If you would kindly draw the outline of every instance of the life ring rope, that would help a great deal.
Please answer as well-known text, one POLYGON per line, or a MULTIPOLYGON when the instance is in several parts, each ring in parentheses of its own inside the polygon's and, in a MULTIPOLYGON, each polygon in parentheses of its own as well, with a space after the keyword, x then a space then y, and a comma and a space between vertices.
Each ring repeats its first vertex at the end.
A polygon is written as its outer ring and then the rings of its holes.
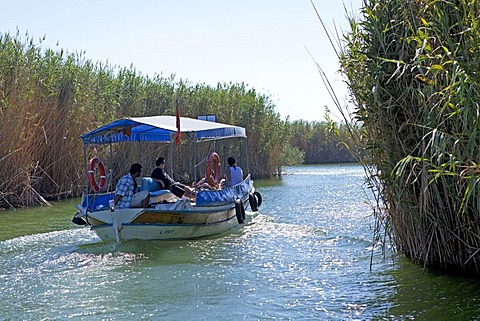
POLYGON ((94 191, 97 192, 101 190, 105 187, 106 183, 106 177, 107 179, 105 167, 103 163, 100 159, 95 157, 95 158, 90 159, 88 166, 88 179, 91 186, 94 191), (95 169, 96 165, 98 168, 98 173, 100 174, 99 178, 98 183, 95 177, 95 169))
POLYGON ((220 162, 220 158, 218 154, 215 152, 211 152, 208 157, 206 166, 205 175, 206 181, 212 186, 216 188, 217 188, 220 182, 221 178, 220 162))

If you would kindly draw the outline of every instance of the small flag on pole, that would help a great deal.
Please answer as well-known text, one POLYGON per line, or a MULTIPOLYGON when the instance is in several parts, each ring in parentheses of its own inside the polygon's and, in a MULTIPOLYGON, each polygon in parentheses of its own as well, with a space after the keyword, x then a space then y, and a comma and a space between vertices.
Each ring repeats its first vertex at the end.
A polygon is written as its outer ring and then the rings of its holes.
POLYGON ((181 141, 180 121, 180 108, 178 98, 176 101, 176 124, 177 132, 175 140, 175 142, 178 146, 179 145, 181 141))

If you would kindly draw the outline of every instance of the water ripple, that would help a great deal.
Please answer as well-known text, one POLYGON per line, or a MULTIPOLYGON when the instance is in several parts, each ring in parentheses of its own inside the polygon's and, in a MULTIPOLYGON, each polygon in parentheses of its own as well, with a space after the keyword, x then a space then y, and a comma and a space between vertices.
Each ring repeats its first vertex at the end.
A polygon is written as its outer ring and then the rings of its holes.
POLYGON ((243 228, 225 236, 192 241, 153 242, 134 241, 118 244, 104 243, 89 230, 74 228, 62 231, 24 236, 0 242, 0 316, 7 320, 102 320, 267 320, 317 320, 426 319, 440 319, 452 311, 473 320, 478 314, 478 285, 459 280, 447 281, 436 275, 430 275, 404 261, 400 266, 384 259, 378 248, 372 248, 372 219, 362 191, 362 168, 356 165, 340 166, 307 166, 288 168, 289 173, 272 184, 259 188, 264 200, 259 214, 249 220, 243 228))

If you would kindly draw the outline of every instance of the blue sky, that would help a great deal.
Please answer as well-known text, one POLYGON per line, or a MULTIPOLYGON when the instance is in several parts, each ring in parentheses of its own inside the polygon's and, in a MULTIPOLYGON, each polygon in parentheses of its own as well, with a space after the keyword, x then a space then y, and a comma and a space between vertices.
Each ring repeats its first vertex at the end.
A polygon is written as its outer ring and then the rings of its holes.
MULTIPOLYGON (((133 66, 144 75, 160 74, 167 77, 174 74, 177 80, 181 78, 196 83, 203 83, 214 86, 219 82, 245 83, 259 92, 270 96, 282 117, 288 117, 292 120, 301 119, 310 121, 323 119, 325 104, 335 112, 334 106, 325 88, 307 48, 326 73, 335 88, 336 93, 343 98, 346 89, 339 74, 337 59, 309 0, 247 0, 239 1, 217 0, 137 0, 133 1, 119 0, 62 0, 19 0, 3 3, 0 13, 0 32, 15 34, 17 28, 22 36, 26 32, 36 41, 46 35, 42 46, 53 49, 62 48, 69 52, 84 51, 85 58, 125 67, 133 66)), ((357 14, 362 0, 314 0, 315 6, 329 29, 333 31, 335 25, 340 29, 347 30, 346 8, 349 13, 357 14)))

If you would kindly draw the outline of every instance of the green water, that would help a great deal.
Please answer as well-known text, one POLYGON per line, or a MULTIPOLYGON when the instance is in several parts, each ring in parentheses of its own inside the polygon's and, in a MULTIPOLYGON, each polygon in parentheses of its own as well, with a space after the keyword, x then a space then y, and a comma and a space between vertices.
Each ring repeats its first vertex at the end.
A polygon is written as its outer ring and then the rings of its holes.
POLYGON ((383 260, 380 249, 373 249, 373 265, 371 261, 372 218, 363 193, 363 170, 357 165, 289 167, 282 178, 259 181, 255 183, 264 198, 259 214, 252 223, 225 237, 194 241, 158 242, 134 241, 116 245, 101 242, 95 234, 70 222, 77 200, 58 203, 52 207, 0 212, 0 319, 11 320, 314 320, 477 320, 480 316, 480 287, 478 282, 457 276, 450 276, 423 269, 402 258, 383 260))
POLYGON ((76 211, 75 206, 80 203, 80 199, 70 199, 60 202, 54 202, 52 207, 42 206, 31 208, 22 208, 15 210, 0 211, 0 220, 1 224, 0 235, 0 241, 6 240, 22 236, 55 231, 74 228, 77 227, 70 223, 76 211))

